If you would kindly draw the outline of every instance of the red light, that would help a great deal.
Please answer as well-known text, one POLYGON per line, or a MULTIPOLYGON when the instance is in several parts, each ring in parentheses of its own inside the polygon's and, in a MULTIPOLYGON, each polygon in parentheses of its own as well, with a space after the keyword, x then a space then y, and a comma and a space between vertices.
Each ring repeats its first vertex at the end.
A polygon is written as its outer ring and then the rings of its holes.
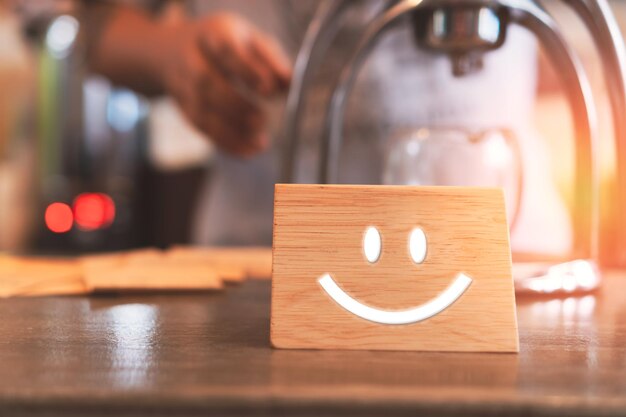
POLYGON ((72 228, 73 220, 73 214, 70 206, 64 203, 56 202, 51 204, 46 208, 45 215, 45 223, 49 230, 55 233, 66 233, 72 228))
POLYGON ((94 230, 111 225, 115 217, 115 205, 113 201, 108 195, 100 193, 83 193, 76 197, 73 205, 75 221, 79 227, 84 230, 94 230))

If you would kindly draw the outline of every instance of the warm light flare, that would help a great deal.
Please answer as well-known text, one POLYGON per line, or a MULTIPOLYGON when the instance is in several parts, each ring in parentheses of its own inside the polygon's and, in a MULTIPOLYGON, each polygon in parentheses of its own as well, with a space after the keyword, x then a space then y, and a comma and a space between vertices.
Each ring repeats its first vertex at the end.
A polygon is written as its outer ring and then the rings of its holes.
POLYGON ((87 231, 96 230, 101 228, 110 226, 113 222, 115 218, 115 205, 113 201, 108 195, 100 193, 83 193, 76 197, 73 206, 73 211, 75 220, 79 228, 87 231))
POLYGON ((46 209, 44 218, 47 228, 54 233, 65 233, 72 229, 73 221, 73 215, 72 210, 69 205, 59 202, 53 202, 46 209))

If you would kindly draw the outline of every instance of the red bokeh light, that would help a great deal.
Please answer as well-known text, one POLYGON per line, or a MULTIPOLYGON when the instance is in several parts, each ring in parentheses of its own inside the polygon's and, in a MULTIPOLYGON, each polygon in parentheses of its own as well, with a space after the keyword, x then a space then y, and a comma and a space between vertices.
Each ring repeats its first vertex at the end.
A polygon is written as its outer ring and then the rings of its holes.
POLYGON ((115 205, 113 201, 108 195, 100 193, 83 193, 76 197, 73 206, 73 212, 76 223, 81 230, 94 230, 108 226, 112 224, 115 218, 115 205))
POLYGON ((73 215, 71 207, 65 203, 55 202, 49 205, 46 209, 44 219, 45 217, 45 223, 49 230, 55 233, 65 233, 72 229, 73 221, 73 215))

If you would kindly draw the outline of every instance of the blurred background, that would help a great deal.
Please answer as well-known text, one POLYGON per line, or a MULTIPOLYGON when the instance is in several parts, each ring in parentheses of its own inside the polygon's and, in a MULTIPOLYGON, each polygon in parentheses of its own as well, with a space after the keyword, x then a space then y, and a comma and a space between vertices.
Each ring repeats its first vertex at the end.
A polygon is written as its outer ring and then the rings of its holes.
POLYGON ((199 188, 211 166, 211 147, 208 140, 183 119, 172 100, 166 98, 149 101, 129 89, 116 86, 103 77, 89 72, 86 62, 86 46, 83 38, 78 1, 11 2, 3 1, 0 5, 0 196, 0 250, 45 253, 74 253, 124 249, 142 246, 163 246, 190 241, 190 220, 199 188))
MULTIPOLYGON (((209 139, 186 120, 175 100, 166 96, 147 98, 90 70, 87 62, 89 43, 85 41, 85 20, 78 2, 68 0, 27 2, 0 0, 0 251, 71 254, 147 246, 165 247, 182 243, 203 243, 195 238, 195 224, 203 192, 216 172, 215 160, 216 150, 209 139)), ((537 74, 536 95, 532 103, 532 128, 545 146, 549 177, 565 205, 573 201, 573 122, 559 79, 546 58, 550 51, 538 49, 528 68, 537 74)), ((602 181, 605 186, 612 182, 615 158, 607 93, 597 51, 582 24, 570 10, 554 0, 544 4, 561 24, 566 38, 581 56, 590 77, 600 115, 602 181)), ((170 1, 145 10, 160 19, 182 19, 193 11, 192 2, 170 1)), ((621 27, 626 28, 626 2, 612 0, 611 5, 621 27)), ((295 57, 301 38, 295 35, 290 45, 284 45, 290 56, 295 57)), ((412 64, 399 59, 393 62, 392 69, 412 64)), ((322 106, 310 112, 325 113, 326 107, 322 106)), ((272 105, 283 106, 285 96, 272 105)), ((393 79, 387 67, 382 73, 393 79)), ((386 182, 403 182, 392 178, 386 182)), ((515 57, 515 48, 508 56, 515 57)), ((515 78, 506 81, 516 84, 515 78)))

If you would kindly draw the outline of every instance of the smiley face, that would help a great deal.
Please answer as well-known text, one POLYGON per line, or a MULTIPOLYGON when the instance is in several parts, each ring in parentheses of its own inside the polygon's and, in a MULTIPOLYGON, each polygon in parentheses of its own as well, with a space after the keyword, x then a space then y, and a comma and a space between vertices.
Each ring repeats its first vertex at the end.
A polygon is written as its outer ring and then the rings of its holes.
POLYGON ((276 186, 274 210, 272 292, 270 337, 273 347, 281 348, 413 350, 436 351, 518 351, 518 345, 508 228, 502 190, 462 187, 285 184, 276 186))
MULTIPOLYGON (((462 296, 472 283, 472 279, 463 273, 459 273, 450 285, 436 297, 418 306, 402 310, 384 310, 369 306, 352 297, 337 284, 329 273, 327 273, 318 278, 318 282, 323 290, 340 306, 347 311, 363 319, 380 324, 391 325, 411 324, 425 320, 438 314, 452 305, 462 296)), ((365 229, 363 236, 363 254, 366 261, 371 264, 376 264, 382 255, 382 238, 378 228, 371 226, 365 229)), ((408 237, 408 255, 416 265, 422 264, 427 256, 427 236, 421 228, 415 227, 408 237)))

